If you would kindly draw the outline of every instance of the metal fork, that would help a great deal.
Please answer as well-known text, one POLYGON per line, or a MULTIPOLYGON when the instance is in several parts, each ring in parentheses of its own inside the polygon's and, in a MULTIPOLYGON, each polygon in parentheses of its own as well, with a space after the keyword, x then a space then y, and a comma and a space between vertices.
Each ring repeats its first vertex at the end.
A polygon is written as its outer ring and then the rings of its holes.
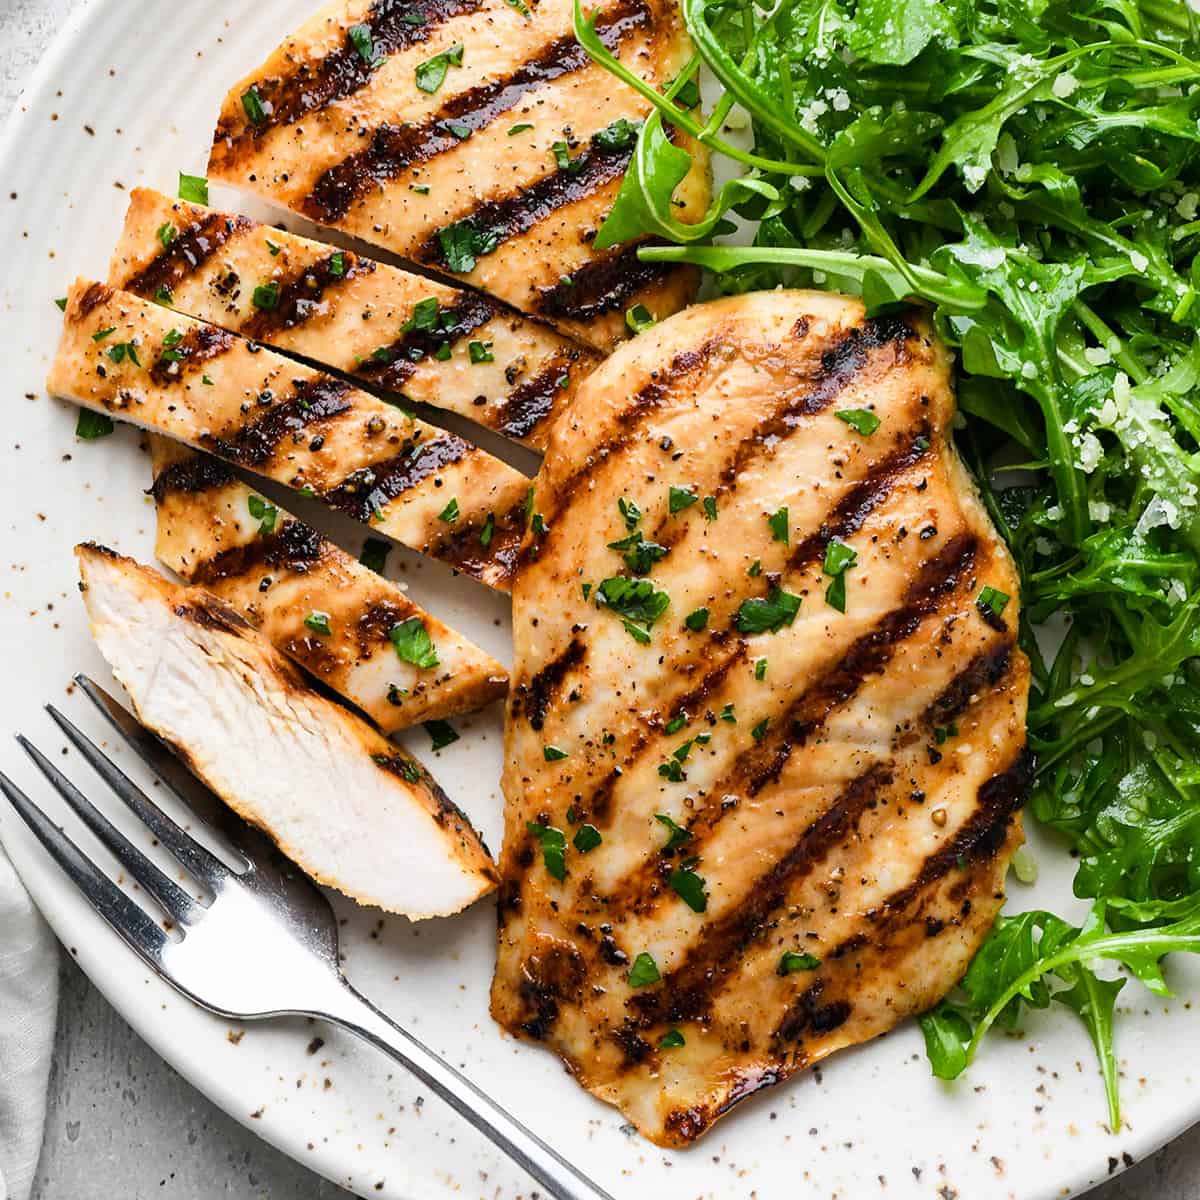
POLYGON ((225 1018, 246 1021, 294 1014, 329 1021, 366 1040, 406 1067, 559 1200, 613 1200, 551 1147, 410 1034, 394 1023, 350 985, 340 970, 337 921, 326 897, 262 835, 239 820, 116 700, 85 675, 75 682, 128 745, 201 821, 219 830, 244 860, 244 870, 233 871, 164 812, 64 715, 48 704, 47 711, 82 756, 212 899, 198 902, 140 852, 28 739, 18 734, 19 743, 74 812, 166 914, 170 932, 114 884, 12 781, 0 773, 0 789, 39 840, 97 911, 154 972, 198 1005, 225 1018))

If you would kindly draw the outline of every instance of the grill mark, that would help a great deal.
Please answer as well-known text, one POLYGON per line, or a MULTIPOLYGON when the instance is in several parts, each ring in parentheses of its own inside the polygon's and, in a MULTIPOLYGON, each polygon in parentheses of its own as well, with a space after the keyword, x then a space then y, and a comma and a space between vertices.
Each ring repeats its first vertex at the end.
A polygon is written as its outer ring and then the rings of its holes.
POLYGON ((70 319, 81 321, 85 319, 97 308, 108 303, 114 295, 114 289, 103 284, 97 282, 89 285, 74 306, 74 310, 69 315, 70 319))
POLYGON ((157 474, 148 492, 160 506, 170 494, 196 494, 211 490, 215 490, 235 481, 235 476, 226 464, 208 454, 198 454, 190 458, 173 463, 157 474))
POLYGON ((169 386, 183 380, 188 372, 221 356, 231 350, 237 340, 234 335, 223 329, 209 325, 192 326, 174 347, 165 348, 150 370, 152 380, 159 386, 169 386), (177 356, 177 360, 169 360, 163 356, 168 352, 177 356))
POLYGON ((736 970, 745 951, 759 935, 770 916, 784 905, 793 883, 806 876, 836 846, 842 843, 874 800, 877 792, 891 782, 891 770, 888 764, 875 764, 847 785, 828 810, 811 823, 782 858, 751 885, 741 906, 708 922, 688 950, 682 965, 665 975, 663 985, 641 1016, 642 1025, 650 1025, 658 1020, 676 1022, 700 1018, 709 1011, 711 999, 726 978, 736 970))
POLYGON ((320 534, 300 521, 291 518, 270 534, 260 535, 251 543, 226 549, 205 560, 198 561, 192 569, 190 581, 197 585, 208 586, 233 579, 241 579, 262 568, 282 569, 299 574, 306 573, 329 555, 331 547, 320 534))
MULTIPOLYGON (((855 695, 870 676, 883 672, 900 644, 915 633, 924 619, 936 610, 942 599, 953 592, 975 562, 976 536, 964 533, 947 543, 935 558, 926 561, 897 608, 884 616, 872 630, 858 638, 831 669, 796 698, 764 740, 739 754, 719 781, 709 791, 714 797, 742 793, 751 798, 778 781, 794 751, 801 748, 825 725, 831 715, 855 695)), ((668 860, 658 855, 641 863, 618 883, 608 898, 608 915, 629 906, 643 916, 657 907, 662 893, 651 887, 668 860)), ((730 810, 725 804, 708 804, 689 824, 688 855, 695 854, 703 839, 711 835, 730 810)))
POLYGON ((523 683, 514 692, 512 709, 514 719, 523 712, 532 729, 539 731, 543 728, 546 714, 553 699, 567 675, 581 663, 586 655, 586 645, 580 637, 574 637, 565 650, 535 673, 527 684, 523 683))
POLYGON ((679 269, 669 264, 640 262, 636 243, 614 255, 590 261, 574 270, 568 279, 547 287, 540 287, 533 308, 542 316, 554 320, 592 321, 614 311, 626 309, 633 297, 670 277, 679 269))
POLYGON ((405 332, 389 345, 378 349, 372 355, 354 367, 353 374, 387 389, 396 390, 413 375, 419 363, 436 352, 444 344, 453 345, 489 322, 502 312, 500 307, 488 297, 476 293, 464 292, 455 307, 440 310, 438 331, 413 329, 405 332))
MULTIPOLYGON (((245 120, 241 111, 221 120, 215 133, 210 165, 233 162, 273 127, 290 124, 315 114, 337 100, 347 97, 366 86, 376 73, 357 51, 347 32, 338 48, 314 63, 302 62, 289 74, 256 80, 254 84, 267 115, 258 125, 245 120)), ((419 4, 400 0, 376 0, 364 19, 370 30, 376 57, 393 55, 427 41, 442 25, 455 18, 475 12, 484 6, 487 0, 420 0, 419 4), (411 23, 414 15, 424 17, 420 24, 411 23)))
POLYGON ((446 466, 459 462, 473 452, 471 445, 455 435, 442 433, 429 441, 406 443, 401 452, 388 459, 356 471, 331 490, 323 493, 321 497, 324 502, 360 521, 368 521, 377 509, 382 509, 403 493, 415 487, 446 466))
POLYGON ((352 387, 348 383, 328 377, 319 377, 313 380, 295 380, 292 395, 268 409, 261 417, 243 426, 231 428, 218 434, 207 434, 202 436, 207 448, 238 465, 260 467, 269 461, 286 435, 299 433, 311 425, 340 415, 353 408, 352 387))
MULTIPOLYGON (((606 185, 623 176, 631 158, 633 146, 610 150, 596 145, 594 138, 589 149, 573 160, 571 169, 559 169, 514 193, 484 202, 447 229, 466 226, 491 246, 478 252, 477 257, 494 252, 502 243, 525 233, 560 209, 587 199, 606 185)), ((441 230, 431 235, 416 251, 417 260, 444 270, 450 270, 439 236, 441 230)))
POLYGON ((536 375, 518 385, 508 394, 498 415, 497 432, 516 440, 527 439, 553 411, 557 400, 564 389, 564 380, 569 382, 569 370, 579 357, 579 350, 563 350, 550 359, 536 375))
MULTIPOLYGON (((479 537, 484 521, 449 529, 436 544, 425 551, 431 555, 472 576, 484 578, 498 576, 503 580, 511 580, 517 570, 521 545, 526 525, 525 508, 523 502, 506 512, 495 514, 492 540, 486 549, 480 544, 479 537)), ((493 585, 507 588, 507 583, 493 585)))
POLYGON ((378 645, 389 643, 392 628, 414 614, 419 614, 416 606, 401 595, 374 604, 361 614, 355 624, 355 634, 360 655, 365 658, 370 656, 378 645))
POLYGON ((255 223, 246 218, 210 212, 201 214, 184 229, 179 231, 169 245, 140 271, 130 277, 121 285, 124 290, 152 300, 163 286, 172 291, 222 248, 232 237, 255 228, 255 223))
MULTIPOLYGON (((452 123, 476 133, 516 106, 531 92, 590 65, 592 61, 571 33, 545 46, 537 57, 523 63, 510 74, 447 98, 438 110, 418 123, 383 123, 375 129, 368 147, 325 169, 302 204, 307 214, 327 224, 341 220, 359 197, 401 176, 409 169, 455 149, 464 140, 450 129, 452 123)), ((610 51, 615 51, 621 41, 635 29, 650 22, 650 12, 642 0, 623 0, 596 32, 610 51)))
POLYGON ((847 1000, 824 1001, 825 980, 817 980, 802 992, 792 1004, 771 1037, 775 1041, 798 1041, 805 1032, 824 1033, 830 1032, 844 1024, 851 1014, 853 1008, 847 1000))
POLYGON ((334 251, 289 277, 279 280, 278 304, 272 309, 256 309, 238 331, 251 340, 269 342, 277 333, 295 328, 328 311, 321 306, 326 290, 336 290, 360 276, 372 273, 377 264, 346 251, 334 251), (341 274, 334 273, 335 258, 343 265, 341 274))
POLYGON ((922 724, 928 727, 943 725, 963 712, 968 706, 973 695, 1000 682, 1007 674, 1012 663, 1014 644, 1012 640, 1005 640, 977 654, 964 670, 960 672, 926 709, 920 719, 922 724))

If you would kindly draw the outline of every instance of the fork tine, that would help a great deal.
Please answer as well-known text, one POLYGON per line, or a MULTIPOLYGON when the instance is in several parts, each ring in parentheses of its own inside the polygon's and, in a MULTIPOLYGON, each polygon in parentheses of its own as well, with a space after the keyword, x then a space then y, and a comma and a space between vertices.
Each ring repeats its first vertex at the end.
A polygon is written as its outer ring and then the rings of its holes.
POLYGON ((67 875, 83 893, 93 907, 128 945, 158 971, 163 971, 162 954, 170 939, 156 922, 103 874, 62 831, 55 827, 42 811, 4 774, 0 772, 0 789, 26 824, 67 875))
POLYGON ((199 881, 215 891, 233 874, 223 863, 196 841, 159 807, 71 722, 52 705, 47 705, 48 713, 79 752, 118 796, 149 829, 165 848, 199 881))
POLYGON ((188 924, 199 918, 204 911, 198 903, 156 866, 117 829, 105 817, 44 754, 23 735, 17 734, 18 742, 71 808, 139 883, 177 924, 188 924))

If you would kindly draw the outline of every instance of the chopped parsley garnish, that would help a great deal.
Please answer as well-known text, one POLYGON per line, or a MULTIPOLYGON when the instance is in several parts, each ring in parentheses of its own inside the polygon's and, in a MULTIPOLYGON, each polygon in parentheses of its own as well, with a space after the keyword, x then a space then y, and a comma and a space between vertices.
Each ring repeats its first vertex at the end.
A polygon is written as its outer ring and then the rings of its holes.
POLYGON ((54 302, 60 310, 65 312, 68 301, 68 297, 62 297, 56 298, 54 302))
POLYGON ((481 231, 469 218, 454 223, 438 231, 439 244, 448 269, 455 273, 469 273, 474 269, 477 259, 494 251, 499 244, 500 236, 496 231, 481 231))
POLYGON ((646 952, 641 952, 636 957, 627 976, 627 980, 631 988, 641 988, 661 981, 661 975, 656 962, 652 955, 646 952))
POLYGON ((737 723, 733 702, 726 704, 719 715, 719 719, 725 722, 732 723, 737 723))
POLYGON ((686 628, 691 631, 696 632, 702 631, 707 625, 709 618, 709 609, 705 607, 701 607, 688 614, 685 618, 684 623, 686 628))
POLYGON ((321 635, 330 636, 332 632, 329 613, 319 611, 312 611, 304 620, 305 626, 321 635))
POLYGON ((703 501, 703 509, 706 517, 709 521, 713 521, 717 520, 718 514, 717 506, 715 497, 710 495, 705 497, 703 501))
POLYGON ((654 316, 643 304, 638 303, 626 310, 625 319, 627 328, 636 335, 652 327, 657 322, 654 316))
POLYGON ((449 361, 452 356, 452 348, 449 342, 447 341, 440 344, 434 354, 434 358, 439 361, 449 361))
POLYGON ((438 515, 438 519, 446 523, 453 523, 460 517, 460 510, 458 502, 456 498, 452 498, 438 515))
POLYGON ((634 501, 621 497, 617 502, 618 509, 625 523, 627 530, 631 531, 635 529, 642 519, 642 511, 634 501))
POLYGON ((360 563, 376 573, 383 574, 390 548, 390 543, 378 538, 368 537, 364 542, 359 559, 360 563))
POLYGON ((663 853, 673 850, 691 840, 693 836, 692 832, 676 823, 669 815, 662 813, 656 813, 655 820, 666 827, 669 832, 668 841, 660 848, 663 853))
POLYGON ((271 256, 276 257, 280 254, 282 247, 268 238, 265 238, 264 241, 271 256))
POLYGON ((609 607, 622 618, 625 629, 639 642, 646 643, 650 641, 649 630, 669 606, 670 599, 667 593, 656 589, 649 580, 631 578, 624 576, 613 576, 602 581, 596 591, 597 603, 609 607))
POLYGON ((489 548, 493 539, 495 527, 495 520, 494 513, 489 512, 480 533, 479 539, 481 547, 485 550, 489 548))
POLYGON ((80 408, 75 431, 75 436, 83 440, 95 440, 109 435, 114 432, 114 422, 105 414, 84 408, 80 408))
POLYGON ((755 660, 754 667, 754 671, 755 679, 759 681, 765 679, 768 661, 765 657, 761 657, 755 660))
POLYGON ((128 358, 133 365, 141 367, 135 343, 131 341, 114 344, 106 350, 107 357, 115 364, 119 364, 128 358))
POLYGON ((276 525, 278 514, 278 510, 275 505, 256 495, 251 494, 247 499, 247 506, 250 516, 259 522, 258 534, 263 535, 272 533, 276 525))
POLYGON ((682 866, 672 871, 669 877, 669 885, 684 902, 695 912, 702 913, 706 911, 708 898, 705 889, 705 880, 689 866, 682 866))
POLYGON ((834 538, 827 544, 822 571, 833 579, 826 591, 826 601, 832 607, 843 614, 846 610, 846 587, 845 572, 857 562, 858 554, 854 549, 838 539, 834 538))
POLYGON ((670 514, 675 514, 689 507, 697 502, 698 497, 689 489, 671 486, 668 495, 668 506, 670 514))
POLYGON ((686 778, 681 762, 673 757, 658 766, 658 775, 672 782, 683 782, 686 778))
POLYGON ((99 330, 91 335, 92 341, 97 342, 103 341, 116 331, 116 325, 99 330))
MULTIPOLYGON (((210 376, 206 373, 201 375, 201 383, 205 386, 214 386, 214 382, 210 376)), ((310 489, 310 494, 312 494, 310 489)))
POLYGON ((659 1041, 659 1048, 666 1049, 681 1047, 686 1044, 684 1035, 679 1029, 671 1029, 662 1036, 659 1041))
POLYGON ((787 506, 783 506, 766 518, 773 540, 786 544, 789 542, 789 511, 787 506))
POLYGON ((976 604, 979 609, 989 611, 998 617, 1002 615, 1010 599, 1009 595, 989 585, 981 589, 976 604))
POLYGON ((469 360, 473 365, 495 361, 491 342, 485 342, 474 340, 469 342, 468 347, 469 360))
POLYGON ((679 714, 672 718, 665 724, 664 729, 667 734, 672 734, 682 729, 688 722, 688 717, 685 712, 679 714))
POLYGON ((576 832, 572 840, 575 849, 581 853, 587 853, 601 845, 603 839, 601 833, 593 824, 583 824, 576 832))
POLYGON ((922 435, 916 438, 914 442, 914 448, 922 452, 929 449, 931 445, 930 439, 922 435))
POLYGON ((755 578, 761 575, 762 571, 762 564, 760 559, 756 559, 749 568, 747 573, 751 578, 755 578))
POLYGON ((464 47, 460 42, 450 48, 419 64, 415 71, 415 80, 417 88, 429 94, 436 93, 444 82, 450 66, 461 66, 463 61, 464 47))
POLYGON ((260 96, 255 85, 241 95, 241 101, 247 117, 253 124, 261 124, 266 120, 267 114, 260 96))
POLYGON ((780 976, 786 976, 794 972, 816 970, 821 964, 821 960, 810 954, 791 951, 785 951, 782 955, 776 969, 776 973, 780 976))
POLYGON ((867 409, 848 409, 836 411, 835 416, 844 422, 862 436, 869 437, 878 429, 881 423, 880 418, 874 413, 867 409))
POLYGON ((439 659, 433 642, 421 618, 414 616, 393 626, 389 633, 389 637, 399 658, 421 669, 433 669, 439 665, 439 659))
POLYGON ((544 760, 548 762, 559 761, 568 757, 568 752, 563 750, 556 746, 550 745, 543 745, 543 752, 544 760))
POLYGON ((551 150, 559 170, 571 175, 576 174, 581 170, 585 162, 584 156, 572 159, 570 155, 570 148, 565 141, 559 140, 552 144, 551 150))
POLYGON ((271 281, 265 284, 256 285, 252 294, 252 301, 255 307, 265 311, 271 311, 277 309, 280 293, 280 284, 276 281, 271 281))
POLYGON ((173 305, 173 294, 170 288, 166 284, 158 286, 155 292, 155 301, 161 305, 169 307, 173 305))
POLYGON ((156 237, 165 249, 170 247, 177 235, 177 231, 175 225, 169 221, 160 225, 156 231, 156 237))
POLYGON ((527 831, 540 843, 544 865, 548 873, 555 879, 561 882, 565 879, 566 873, 565 857, 566 845, 565 835, 561 830, 532 822, 527 822, 527 831))
POLYGON ((445 121, 445 128, 454 136, 460 140, 464 140, 472 136, 473 130, 470 125, 462 122, 445 121))
POLYGON ((346 264, 345 253, 342 251, 337 251, 329 258, 329 272, 332 277, 337 278, 343 278, 346 274, 346 264))
POLYGON ((597 149, 608 152, 618 151, 629 148, 636 142, 641 126, 641 122, 633 122, 625 118, 619 118, 593 135, 592 142, 597 149))
POLYGON ((401 332, 410 332, 416 330, 425 332, 438 330, 441 313, 440 303, 436 297, 426 297, 415 304, 409 317, 400 327, 401 332))
POLYGON ((449 723, 443 720, 424 721, 424 727, 431 740, 431 749, 435 752, 452 744, 459 740, 459 735, 449 723))
POLYGON ((377 55, 372 31, 369 25, 365 23, 353 25, 348 31, 348 37, 363 63, 372 70, 377 69, 384 60, 384 56, 377 55))
POLYGON ((742 602, 736 616, 736 627, 740 633, 755 634, 766 632, 777 632, 781 629, 792 624, 801 606, 801 597, 787 592, 775 586, 765 598, 755 597, 742 602))
POLYGON ((195 176, 179 172, 178 193, 179 198, 191 203, 206 205, 209 203, 208 181, 206 177, 200 176, 195 176))
POLYGON ((769 718, 763 718, 751 728, 752 736, 756 742, 762 740, 766 733, 769 725, 769 718))
POLYGON ((510 127, 508 131, 508 136, 512 137, 522 132, 533 129, 534 125, 528 122, 521 122, 510 127))
POLYGON ((636 530, 626 537, 607 544, 607 548, 622 552, 627 567, 636 575, 646 575, 655 563, 659 561, 669 553, 669 548, 656 543, 645 540, 641 533, 636 530))

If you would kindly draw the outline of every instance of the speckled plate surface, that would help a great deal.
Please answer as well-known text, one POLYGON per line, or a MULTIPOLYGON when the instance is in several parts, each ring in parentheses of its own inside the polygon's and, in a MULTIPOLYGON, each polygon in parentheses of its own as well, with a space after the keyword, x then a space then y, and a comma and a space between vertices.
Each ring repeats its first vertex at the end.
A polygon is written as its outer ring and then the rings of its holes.
MULTIPOLYGON (((1038 1015, 1024 1039, 991 1039, 968 1079, 948 1088, 931 1078, 911 1024, 745 1105, 690 1153, 665 1153, 625 1130, 619 1115, 582 1093, 550 1055, 502 1036, 486 1014, 495 922, 490 903, 454 920, 414 926, 342 904, 347 972, 364 991, 574 1159, 616 1196, 659 1200, 902 1197, 1043 1200, 1080 1192, 1200 1119, 1196 1018, 1183 1000, 1165 1005, 1130 985, 1118 1033, 1127 1124, 1115 1137, 1104 1128, 1101 1086, 1085 1036, 1067 1013, 1038 1015)), ((178 169, 201 173, 219 99, 311 6, 294 0, 211 0, 187 5, 156 0, 98 0, 79 11, 46 57, 0 142, 1 378, 8 416, 0 508, 0 644, 5 677, 0 690, 0 726, 6 734, 20 728, 49 748, 62 745, 38 705, 53 699, 99 736, 99 727, 67 685, 75 670, 110 678, 90 642, 75 590, 73 543, 93 537, 149 561, 154 512, 145 498, 149 464, 132 429, 92 444, 73 439, 74 411, 42 394, 60 315, 53 303, 77 273, 102 277, 130 187, 142 183, 172 189, 178 169)), ((80 901, 4 808, 0 833, 21 874, 63 941, 104 994, 157 1051, 229 1113, 311 1168, 363 1195, 408 1200, 529 1197, 530 1183, 447 1110, 372 1052, 327 1029, 298 1022, 234 1028, 195 1009, 149 975, 80 901)), ((461 723, 459 743, 433 757, 422 733, 410 740, 495 846, 500 840, 500 716, 498 708, 461 723)), ((441 568, 394 553, 392 565, 422 602, 504 659, 508 657, 507 603, 441 568)), ((1069 906, 1069 860, 1040 843, 1041 883, 1012 897, 1021 906, 1069 906)), ((51 808, 48 790, 6 735, 0 742, 0 765, 51 808)), ((362 531, 318 520, 355 550, 362 531)), ((1185 997, 1200 981, 1177 968, 1174 977, 1185 997)), ((213 189, 214 204, 237 206, 237 197, 213 189)))

